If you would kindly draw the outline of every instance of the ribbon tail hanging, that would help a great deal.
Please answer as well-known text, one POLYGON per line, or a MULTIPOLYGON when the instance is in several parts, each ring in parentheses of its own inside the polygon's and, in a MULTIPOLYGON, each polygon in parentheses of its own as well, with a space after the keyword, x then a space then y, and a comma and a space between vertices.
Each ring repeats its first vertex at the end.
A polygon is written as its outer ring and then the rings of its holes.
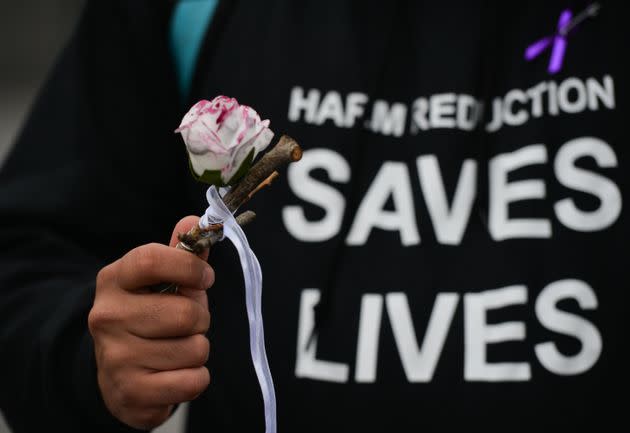
POLYGON ((246 305, 249 327, 250 350, 253 364, 257 378, 259 382, 263 398, 264 405, 266 433, 277 433, 275 390, 266 353, 262 309, 262 271, 258 260, 250 246, 245 234, 225 205, 215 187, 208 188, 207 197, 209 206, 205 214, 200 221, 201 226, 219 222, 223 222, 223 233, 233 244, 237 250, 242 268, 245 284, 246 305))

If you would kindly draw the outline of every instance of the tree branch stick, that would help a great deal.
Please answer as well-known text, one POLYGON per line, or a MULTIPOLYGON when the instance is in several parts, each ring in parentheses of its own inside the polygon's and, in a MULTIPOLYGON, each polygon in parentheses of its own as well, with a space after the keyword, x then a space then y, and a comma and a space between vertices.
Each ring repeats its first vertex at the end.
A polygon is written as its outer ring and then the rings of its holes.
MULTIPOLYGON (((271 183, 278 175, 277 169, 282 165, 300 160, 302 156, 302 150, 297 142, 289 136, 283 135, 274 147, 262 156, 250 169, 247 173, 222 199, 229 210, 233 213, 243 204, 249 200, 258 191, 271 183)), ((196 224, 189 232, 178 235, 179 241, 175 248, 186 250, 198 255, 220 240, 223 236, 223 224, 215 224, 203 230, 196 224)), ((165 283, 156 285, 150 288, 153 292, 168 293, 177 293, 177 285, 165 283)), ((251 211, 245 211, 236 217, 236 221, 240 226, 244 226, 254 220, 256 215, 251 211)))
POLYGON ((282 165, 300 160, 302 156, 302 150, 297 142, 287 135, 283 135, 275 146, 271 150, 264 154, 260 160, 255 163, 241 181, 228 192, 223 199, 229 210, 233 212, 239 208, 248 199, 248 195, 253 191, 275 171, 282 165))
MULTIPOLYGON (((183 240, 188 236, 190 232, 177 235, 180 240, 176 246, 177 249, 182 249, 198 255, 220 240, 223 236, 222 228, 212 232, 208 235, 196 241, 192 244, 188 244, 183 240)), ((159 283, 149 287, 149 290, 155 293, 177 293, 177 285, 173 283, 159 283)), ((247 225, 255 219, 256 215, 253 211, 245 211, 236 217, 237 223, 241 226, 247 225)))
MULTIPOLYGON (((176 246, 176 248, 186 250, 196 254, 200 254, 205 249, 209 248, 223 237, 223 224, 216 224, 217 229, 212 231, 206 231, 204 236, 193 238, 190 231, 187 233, 177 235, 180 242, 176 246)), ((252 222, 256 216, 255 212, 247 210, 240 214, 236 218, 236 222, 242 227, 252 222)))
POLYGON ((248 194, 245 200, 241 205, 241 206, 245 203, 249 201, 255 194, 265 187, 270 186, 272 183, 279 175, 278 171, 273 171, 273 173, 259 184, 257 187, 248 194))
MULTIPOLYGON (((302 156, 302 150, 297 142, 287 135, 282 135, 277 144, 257 161, 237 184, 230 189, 223 198, 227 208, 233 213, 261 189, 270 184, 279 175, 277 170, 281 165, 300 160, 302 156)), ((203 230, 197 224, 187 233, 178 235, 180 242, 177 247, 197 254, 202 246, 209 247, 223 236, 216 234, 222 231, 222 224, 215 224, 203 230)), ((239 216, 247 224, 253 220, 255 214, 245 212, 239 216)))

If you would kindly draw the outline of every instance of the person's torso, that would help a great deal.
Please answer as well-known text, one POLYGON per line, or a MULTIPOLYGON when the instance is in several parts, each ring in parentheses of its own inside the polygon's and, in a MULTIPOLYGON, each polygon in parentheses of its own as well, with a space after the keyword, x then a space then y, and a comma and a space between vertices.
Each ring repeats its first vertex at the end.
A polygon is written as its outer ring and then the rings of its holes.
MULTIPOLYGON (((597 16, 580 21, 565 37, 558 31, 588 7, 586 1, 489 6, 482 2, 382 2, 376 7, 350 2, 273 2, 238 2, 215 20, 223 32, 210 30, 200 58, 192 101, 224 94, 255 108, 275 133, 293 136, 305 150, 303 159, 282 171, 280 179, 247 204, 259 217, 245 231, 263 269, 263 309, 267 351, 276 388, 280 432, 335 431, 510 431, 534 427, 544 431, 604 423, 618 415, 619 404, 607 393, 622 381, 622 316, 627 297, 623 247, 629 227, 623 202, 627 194, 625 123, 628 69, 622 65, 624 34, 615 4, 603 3, 597 16), (317 338, 309 340, 314 324, 314 307, 320 298, 326 300, 317 321, 317 338)), ((233 247, 223 243, 211 257, 218 279, 210 294, 212 317, 210 367, 213 381, 206 393, 192 405, 190 421, 193 432, 206 423, 216 431, 263 431, 262 400, 249 355, 242 276, 233 247)))

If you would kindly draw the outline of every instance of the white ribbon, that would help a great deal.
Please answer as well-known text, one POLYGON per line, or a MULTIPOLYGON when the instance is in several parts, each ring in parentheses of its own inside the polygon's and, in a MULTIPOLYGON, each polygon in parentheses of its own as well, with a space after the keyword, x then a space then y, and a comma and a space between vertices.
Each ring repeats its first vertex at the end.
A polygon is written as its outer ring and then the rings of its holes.
POLYGON ((209 205, 205 213, 199 221, 199 227, 205 228, 213 224, 223 223, 223 235, 229 239, 237 249, 245 281, 246 299, 246 305, 249 324, 250 348, 252 360, 262 393, 264 404, 266 433, 276 433, 277 429, 276 418, 276 403, 275 392, 265 348, 263 321, 261 309, 262 281, 262 273, 260 265, 254 253, 250 247, 244 232, 224 203, 215 186, 211 186, 207 191, 206 195, 209 205))

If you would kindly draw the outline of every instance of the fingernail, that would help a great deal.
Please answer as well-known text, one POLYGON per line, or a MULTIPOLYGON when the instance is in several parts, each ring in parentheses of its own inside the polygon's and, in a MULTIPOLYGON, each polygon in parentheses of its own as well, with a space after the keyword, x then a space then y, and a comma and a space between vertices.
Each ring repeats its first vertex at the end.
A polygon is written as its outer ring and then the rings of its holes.
POLYGON ((213 284, 214 280, 214 273, 211 267, 209 266, 207 267, 206 267, 204 272, 205 274, 205 280, 204 278, 205 284, 205 288, 208 288, 213 284))

